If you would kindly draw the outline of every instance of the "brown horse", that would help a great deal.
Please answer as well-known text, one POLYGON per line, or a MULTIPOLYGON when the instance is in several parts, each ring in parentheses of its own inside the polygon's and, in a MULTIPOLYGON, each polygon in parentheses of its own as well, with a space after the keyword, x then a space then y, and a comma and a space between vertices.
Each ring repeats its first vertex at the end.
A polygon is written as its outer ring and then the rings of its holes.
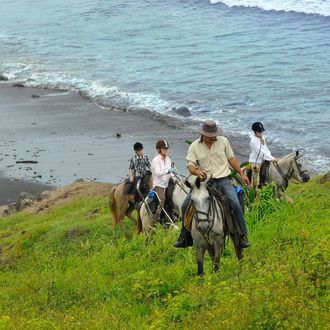
MULTIPOLYGON (((134 194, 126 195, 125 196, 124 191, 125 181, 124 181, 111 188, 109 196, 109 207, 112 218, 112 225, 114 229, 118 224, 123 228, 124 221, 125 215, 136 224, 136 219, 131 215, 135 208, 134 205, 134 194)), ((149 189, 153 188, 152 187, 152 177, 151 175, 147 177, 147 180, 149 189)), ((143 197, 146 197, 147 188, 146 191, 141 190, 143 197)))

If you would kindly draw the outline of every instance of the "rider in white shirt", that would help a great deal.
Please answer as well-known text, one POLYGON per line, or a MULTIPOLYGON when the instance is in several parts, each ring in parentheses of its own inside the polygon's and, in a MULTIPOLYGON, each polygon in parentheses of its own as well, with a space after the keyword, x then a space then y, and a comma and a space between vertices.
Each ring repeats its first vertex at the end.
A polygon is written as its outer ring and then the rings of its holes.
POLYGON ((251 137, 250 142, 251 152, 249 157, 249 161, 251 165, 252 169, 252 184, 255 191, 258 187, 260 182, 260 169, 263 161, 271 161, 273 162, 278 161, 278 158, 273 157, 270 151, 267 146, 263 133, 265 130, 263 124, 260 122, 256 122, 252 124, 252 129, 254 133, 251 137))
POLYGON ((172 175, 173 170, 171 166, 172 162, 168 154, 168 150, 169 146, 167 141, 162 139, 162 140, 157 141, 156 146, 157 151, 157 155, 153 159, 151 163, 151 168, 153 179, 153 190, 157 193, 159 200, 159 204, 156 211, 155 216, 155 220, 160 220, 160 215, 165 202, 165 193, 167 186, 168 188, 169 181, 173 174, 172 175))

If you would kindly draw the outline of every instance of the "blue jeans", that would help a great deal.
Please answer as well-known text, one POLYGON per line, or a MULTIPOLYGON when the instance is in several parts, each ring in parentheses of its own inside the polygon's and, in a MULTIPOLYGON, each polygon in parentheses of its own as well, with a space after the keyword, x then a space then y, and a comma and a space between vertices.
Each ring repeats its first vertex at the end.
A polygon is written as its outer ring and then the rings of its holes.
MULTIPOLYGON (((237 194, 228 177, 224 177, 226 178, 213 179, 216 183, 218 187, 222 189, 228 200, 231 208, 233 211, 234 215, 238 222, 242 231, 243 235, 247 236, 247 231, 244 218, 243 212, 237 194)), ((186 210, 191 198, 191 194, 189 193, 186 197, 182 205, 182 219, 185 212, 186 210)))

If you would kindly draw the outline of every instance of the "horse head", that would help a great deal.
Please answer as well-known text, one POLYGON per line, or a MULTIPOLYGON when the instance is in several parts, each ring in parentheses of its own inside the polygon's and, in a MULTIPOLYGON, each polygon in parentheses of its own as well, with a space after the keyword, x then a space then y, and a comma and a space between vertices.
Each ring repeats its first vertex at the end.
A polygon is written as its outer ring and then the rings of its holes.
POLYGON ((191 189, 191 200, 193 204, 195 211, 195 217, 199 228, 202 232, 208 228, 208 219, 210 211, 210 197, 209 192, 207 189, 207 184, 210 178, 205 178, 207 179, 202 180, 198 177, 194 176, 189 176, 185 183, 187 187, 191 189))
POLYGON ((294 173, 293 175, 298 181, 303 182, 307 182, 310 180, 310 176, 304 160, 304 155, 297 150, 295 154, 294 159, 293 165, 294 173))

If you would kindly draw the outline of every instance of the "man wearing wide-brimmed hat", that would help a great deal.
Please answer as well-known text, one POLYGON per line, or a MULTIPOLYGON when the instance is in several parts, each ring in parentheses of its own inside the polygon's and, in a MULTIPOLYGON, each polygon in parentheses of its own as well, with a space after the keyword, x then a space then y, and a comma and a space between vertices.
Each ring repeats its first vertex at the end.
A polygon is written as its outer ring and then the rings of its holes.
MULTIPOLYGON (((227 138, 222 135, 223 133, 214 120, 206 120, 203 124, 199 132, 201 137, 194 141, 189 147, 187 155, 187 168, 191 174, 197 176, 201 179, 212 176, 212 180, 223 190, 228 199, 235 216, 241 228, 243 234, 240 240, 240 245, 243 249, 251 245, 247 239, 247 232, 243 212, 235 190, 231 183, 229 176, 231 173, 230 165, 240 175, 244 184, 249 184, 249 181, 242 171, 237 161, 227 138)), ((191 245, 191 241, 187 237, 187 233, 183 225, 179 241, 174 244, 175 247, 185 247, 191 245)), ((188 195, 182 206, 182 214, 185 214, 185 210, 190 200, 190 196, 188 195)))

